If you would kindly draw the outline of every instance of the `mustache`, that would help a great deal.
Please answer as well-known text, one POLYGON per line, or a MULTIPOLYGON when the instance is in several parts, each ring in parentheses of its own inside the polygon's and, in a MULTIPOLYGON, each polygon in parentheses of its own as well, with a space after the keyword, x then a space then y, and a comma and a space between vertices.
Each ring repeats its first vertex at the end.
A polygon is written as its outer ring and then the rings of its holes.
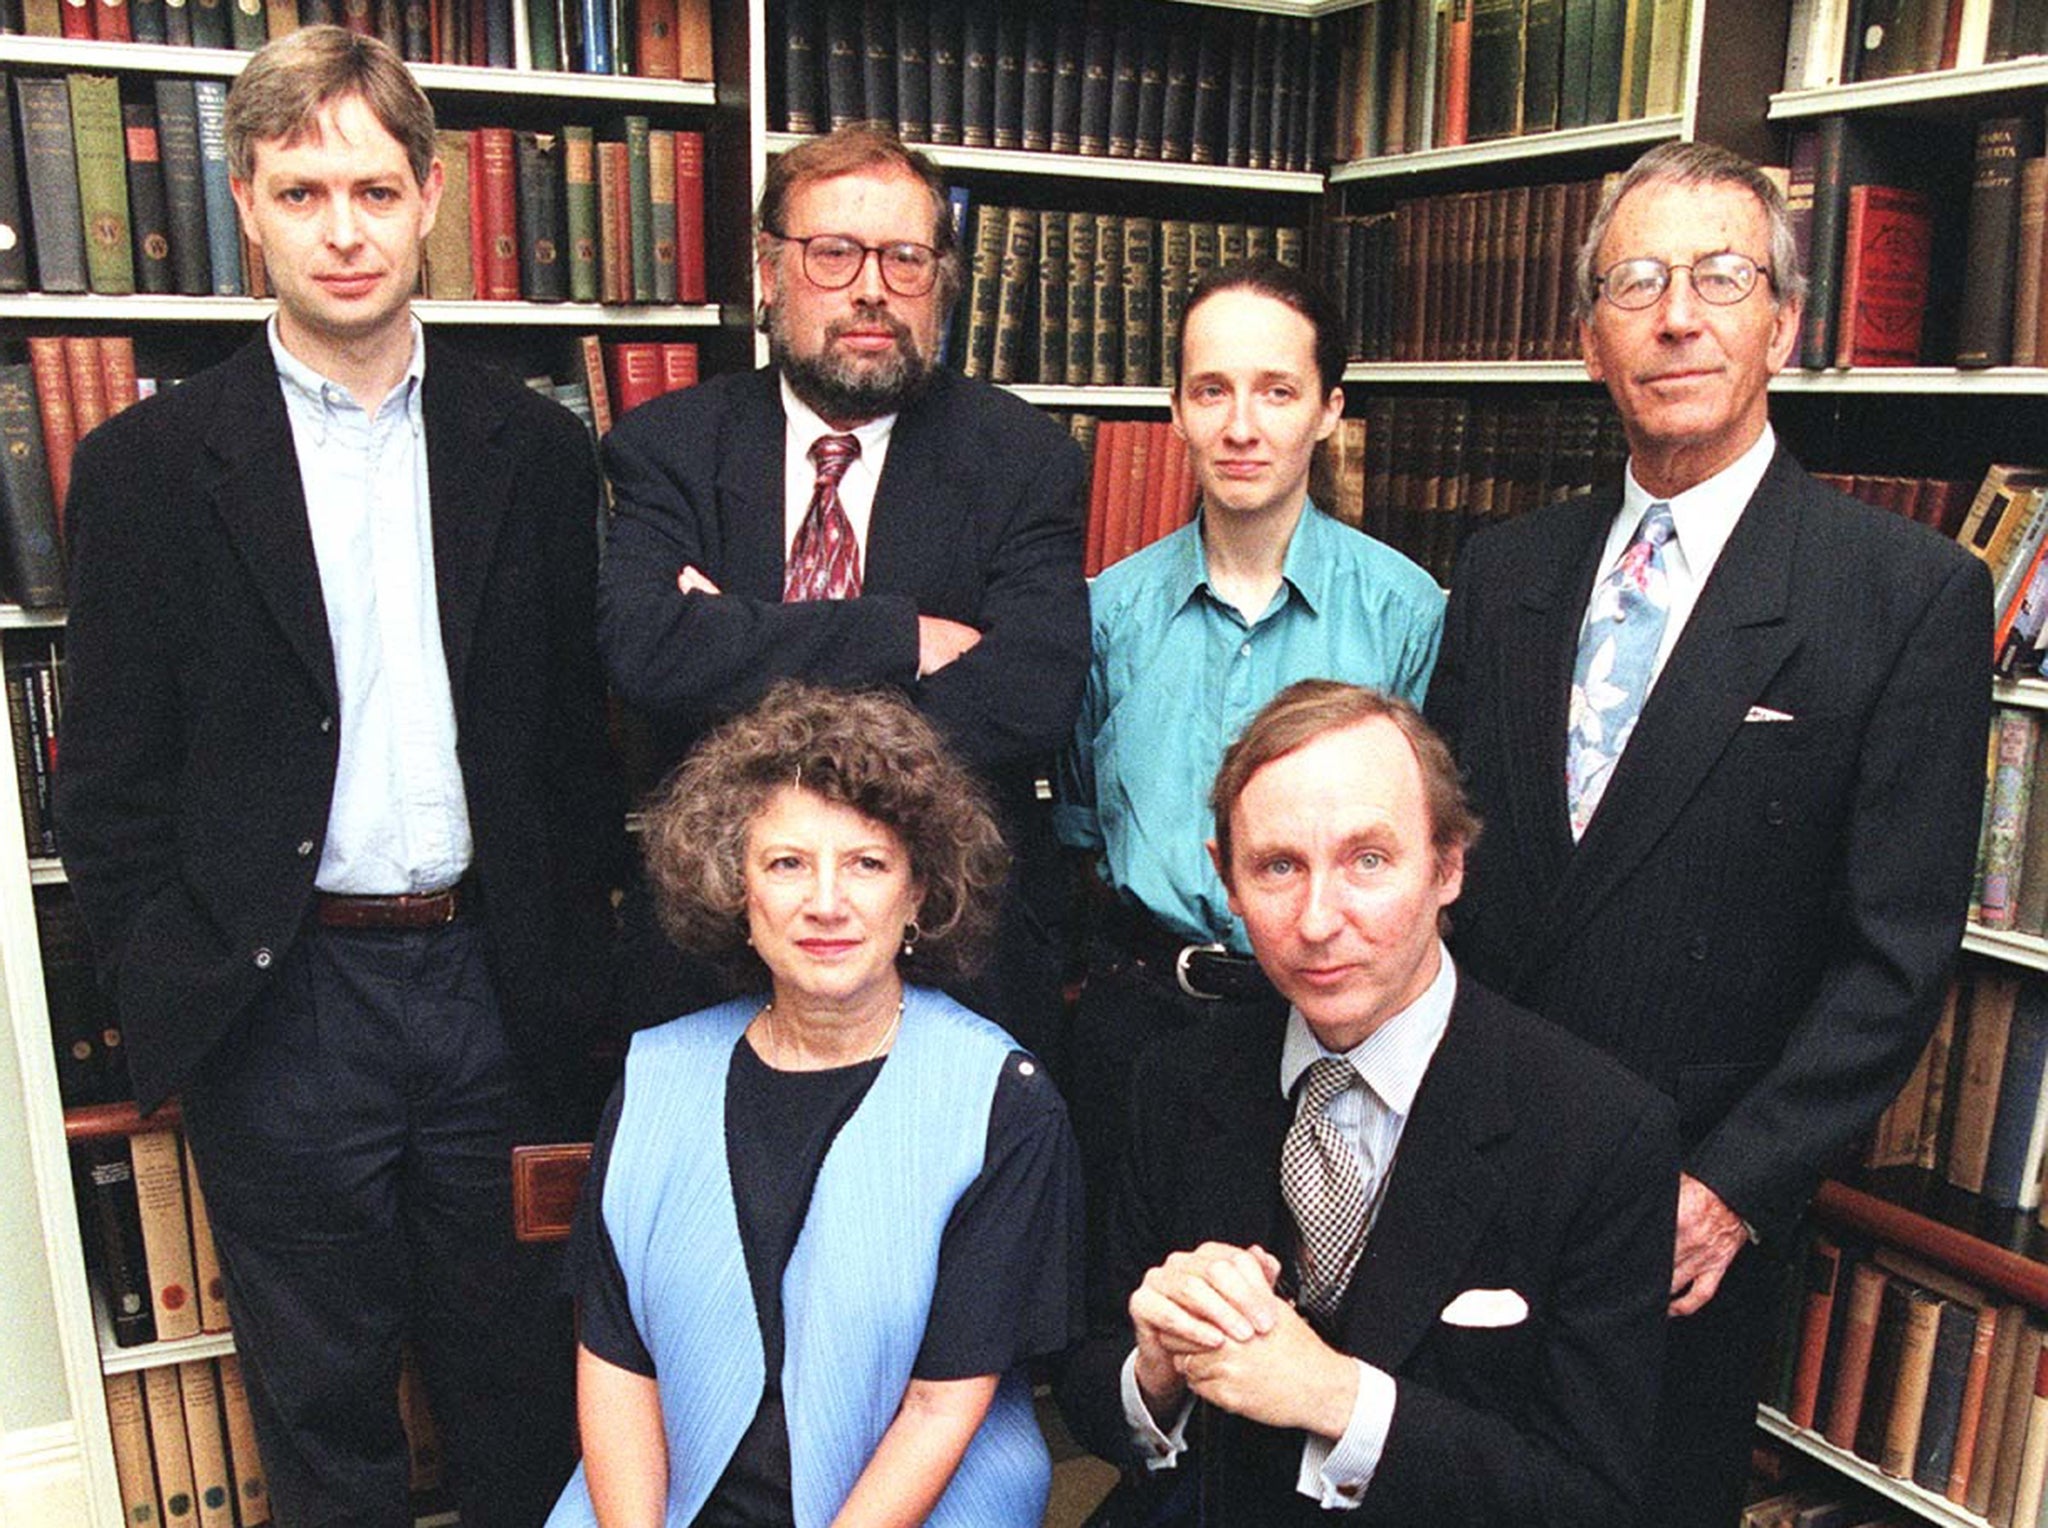
POLYGON ((856 303, 853 313, 847 317, 832 321, 826 328, 826 337, 829 342, 855 330, 884 329, 901 346, 908 347, 913 344, 913 333, 903 321, 881 306, 864 303, 856 303))

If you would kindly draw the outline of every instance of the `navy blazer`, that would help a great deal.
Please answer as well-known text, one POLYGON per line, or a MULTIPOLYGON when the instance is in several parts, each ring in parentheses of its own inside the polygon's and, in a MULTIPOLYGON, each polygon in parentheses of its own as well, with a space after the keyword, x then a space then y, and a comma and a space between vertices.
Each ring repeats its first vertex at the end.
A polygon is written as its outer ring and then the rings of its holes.
MULTIPOLYGON (((1604 1058, 1488 991, 1461 971, 1449 1025, 1410 1111, 1375 1227, 1334 1324, 1334 1344, 1396 1377, 1394 1418, 1375 1478, 1347 1522, 1536 1528, 1628 1523, 1646 1465, 1659 1372, 1675 1210, 1676 1138, 1669 1102, 1604 1058), (1515 1290, 1528 1304, 1527 1320, 1498 1328, 1457 1327, 1440 1319, 1446 1305, 1470 1289, 1515 1290)), ((1091 1255, 1089 1339, 1070 1361, 1060 1391, 1068 1421, 1089 1448, 1134 1469, 1118 1380, 1134 1341, 1126 1303, 1147 1269, 1208 1239, 1284 1252, 1293 1235, 1278 1183, 1281 1145, 1293 1113, 1278 1084, 1286 1011, 1277 1004, 1255 1027, 1208 1023, 1186 1041, 1150 1049, 1134 1077, 1133 1129, 1106 1243, 1091 1255)), ((1186 1482, 1181 1508, 1163 1521, 1236 1525, 1327 1522, 1333 1517, 1294 1490, 1303 1438, 1199 1406, 1189 1424, 1190 1453, 1155 1488, 1186 1482)))
MULTIPOLYGON (((340 749, 337 688, 327 620, 292 436, 268 340, 260 332, 227 361, 119 414, 80 443, 67 505, 72 574, 63 747, 55 803, 65 864, 104 973, 114 984, 138 1103, 148 1111, 188 1080, 276 974, 309 915, 340 749)), ((423 399, 436 586, 475 861, 507 1035, 528 1079, 545 1095, 575 1080, 605 988, 611 912, 605 895, 624 871, 623 792, 609 756, 594 627, 596 469, 587 434, 565 410, 428 337, 423 399)))
POLYGON ((785 418, 775 369, 770 368, 716 378, 647 403, 623 417, 604 443, 617 509, 600 582, 600 639, 615 687, 653 722, 666 764, 679 757, 702 731, 751 704, 779 677, 851 687, 886 686, 903 691, 1012 806, 1031 800, 1033 780, 1070 733, 1086 672, 1090 637, 1081 551, 1086 469, 1079 447, 1045 415, 1011 395, 942 368, 897 419, 874 502, 859 599, 783 604, 785 418), (919 614, 953 619, 982 632, 978 646, 929 678, 917 678, 919 614), (718 585, 718 597, 680 594, 675 578, 692 565, 718 585))
POLYGON ((1721 554, 1582 841, 1571 840, 1563 791, 1567 702, 1579 631, 1618 492, 1560 503, 1473 537, 1459 560, 1426 713, 1452 743, 1486 827, 1468 862, 1451 945, 1465 969, 1620 1060, 1677 1100, 1687 1167, 1772 1242, 1782 1242, 1824 1170, 1894 1095, 1936 1020, 1969 897, 1984 780, 1991 623, 1986 569, 1954 543, 1818 485, 1780 448, 1721 554))

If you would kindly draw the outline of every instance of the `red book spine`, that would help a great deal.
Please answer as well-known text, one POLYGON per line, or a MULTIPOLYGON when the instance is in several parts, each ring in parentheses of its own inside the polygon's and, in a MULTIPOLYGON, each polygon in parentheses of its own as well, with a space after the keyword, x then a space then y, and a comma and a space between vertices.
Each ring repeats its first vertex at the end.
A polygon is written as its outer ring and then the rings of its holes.
POLYGON ((30 336, 27 341, 41 421, 47 465, 55 503, 61 516, 66 497, 77 433, 72 407, 62 339, 50 336, 30 336))
POLYGON ((660 345, 661 391, 668 392, 681 390, 695 385, 699 379, 699 359, 697 345, 692 342, 665 342, 660 345))
POLYGON ((98 40, 113 42, 129 42, 134 40, 128 8, 127 0, 99 0, 93 9, 93 23, 98 40))
POLYGON ((61 36, 67 39, 92 40, 96 37, 94 11, 90 0, 64 0, 61 9, 61 36))
POLYGON ((1103 571, 1106 548, 1106 532, 1110 503, 1110 488, 1115 448, 1125 428, 1125 421, 1101 420, 1097 427, 1093 453, 1084 563, 1085 576, 1092 577, 1103 571))
POLYGON ((1454 0, 1445 51, 1445 79, 1442 86, 1444 101, 1441 147, 1463 146, 1468 140, 1469 104, 1469 83, 1472 31, 1471 0, 1454 0))
POLYGON ((634 73, 644 77, 675 79, 680 77, 680 60, 676 27, 676 12, 674 0, 641 0, 635 8, 637 20, 635 32, 634 73))
POLYGON ((1918 191, 1874 185, 1852 187, 1849 194, 1841 281, 1836 362, 1838 366, 1914 365, 1918 362, 1922 323, 1928 299, 1932 220, 1926 197, 1918 191))
POLYGON ((118 413, 138 400, 137 371, 132 337, 127 335, 108 335, 97 338, 96 344, 106 408, 109 416, 118 413))
POLYGON ((485 295, 485 266, 484 253, 486 245, 485 213, 479 188, 483 171, 483 148, 477 132, 472 131, 467 136, 469 195, 468 204, 468 248, 471 267, 471 290, 477 298, 485 295))
POLYGON ((1147 421, 1146 428, 1150 441, 1143 495, 1143 504, 1139 546, 1148 546, 1166 533, 1169 486, 1175 469, 1168 452, 1175 441, 1168 421, 1147 421))
POLYGON ((600 215, 600 283, 603 302, 624 304, 631 301, 631 212, 628 149, 624 142, 602 142, 598 144, 600 215))
POLYGON ((675 133, 676 244, 678 301, 685 303, 703 303, 708 300, 705 261, 704 202, 704 142, 702 132, 679 130, 675 133))
POLYGON ((605 348, 614 415, 621 415, 663 392, 661 346, 656 342, 631 341, 610 343, 605 348))
POLYGON ((75 427, 81 440, 108 417, 108 409, 100 366, 97 346, 93 338, 85 336, 66 336, 62 343, 75 427))
POLYGON ((477 295, 487 300, 519 301, 521 294, 518 255, 516 168, 513 131, 508 127, 477 128, 472 135, 472 148, 477 157, 471 186, 472 208, 480 207, 483 227, 482 256, 477 295))

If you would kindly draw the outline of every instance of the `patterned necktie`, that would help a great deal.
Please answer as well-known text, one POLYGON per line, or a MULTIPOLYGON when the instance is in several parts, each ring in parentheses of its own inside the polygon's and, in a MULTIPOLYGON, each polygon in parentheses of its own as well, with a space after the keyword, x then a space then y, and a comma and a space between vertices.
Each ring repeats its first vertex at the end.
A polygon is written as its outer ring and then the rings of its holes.
POLYGON ((1634 729, 1650 687, 1653 665, 1669 614, 1670 597, 1663 551, 1676 532, 1668 502, 1651 504, 1616 567, 1595 589, 1587 611, 1577 655, 1570 698, 1566 766, 1567 798, 1574 841, 1582 838, 1634 729))
POLYGON ((838 484, 860 452, 860 441, 852 435, 824 435, 813 443, 808 454, 816 469, 816 483, 806 517, 800 527, 787 564, 783 602, 851 598, 860 595, 862 578, 859 545, 838 493, 838 484))
POLYGON ((1317 1317, 1333 1315, 1348 1286, 1369 1226, 1371 1205, 1356 1153, 1326 1112, 1328 1104, 1359 1078, 1349 1061, 1325 1056, 1309 1065, 1300 1088, 1295 1116, 1282 1145, 1280 1174, 1283 1195, 1298 1228, 1299 1305, 1317 1317))

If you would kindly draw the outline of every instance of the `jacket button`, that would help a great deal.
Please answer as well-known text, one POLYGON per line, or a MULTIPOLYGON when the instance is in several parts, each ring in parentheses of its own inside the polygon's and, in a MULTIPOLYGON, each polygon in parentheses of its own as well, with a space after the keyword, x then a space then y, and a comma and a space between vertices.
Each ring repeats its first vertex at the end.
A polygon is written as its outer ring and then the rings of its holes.
POLYGON ((1787 814, 1783 801, 1773 800, 1766 804, 1764 815, 1767 822, 1775 827, 1784 824, 1787 814))
POLYGON ((1692 937, 1687 948, 1687 955, 1692 961, 1701 962, 1707 958, 1709 946, 1708 938, 1701 933, 1692 937))
POLYGON ((273 964, 273 952, 267 947, 258 947, 253 954, 253 963, 260 970, 268 970, 273 964))
POLYGON ((315 846, 313 841, 309 839, 300 842, 296 851, 299 857, 307 857, 311 855, 315 846))
POLYGON ((327 716, 322 718, 320 725, 320 731, 324 734, 328 734, 332 732, 334 727, 334 720, 332 716, 327 716))

